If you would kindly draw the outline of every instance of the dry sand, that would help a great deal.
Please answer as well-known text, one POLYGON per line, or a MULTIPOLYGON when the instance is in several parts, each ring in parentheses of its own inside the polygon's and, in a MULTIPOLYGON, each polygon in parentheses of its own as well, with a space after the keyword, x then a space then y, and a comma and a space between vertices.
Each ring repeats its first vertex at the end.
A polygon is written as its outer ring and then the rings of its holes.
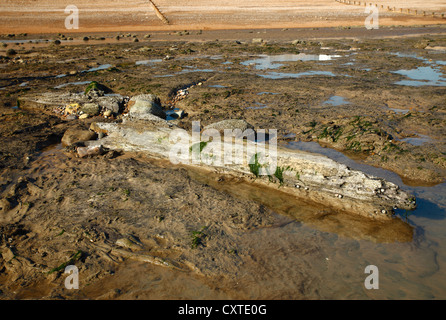
MULTIPOLYGON (((217 2, 208 0, 181 1, 181 3, 165 0, 154 1, 170 23, 165 25, 156 15, 148 1, 136 1, 100 0, 96 1, 78 0, 75 4, 79 10, 79 29, 70 31, 77 32, 171 30, 194 29, 281 28, 316 27, 362 26, 368 14, 364 13, 364 6, 343 4, 334 0, 294 1, 284 1, 246 0, 242 2, 229 0, 217 2)), ((68 15, 64 11, 68 5, 74 5, 72 0, 62 0, 50 2, 39 0, 28 0, 20 1, 4 0, 0 5, 0 33, 38 33, 67 32, 64 21, 68 15)), ((446 4, 442 0, 423 1, 376 0, 372 3, 385 6, 380 11, 380 25, 403 25, 446 24, 446 19, 441 19, 441 13, 446 13, 446 4), (420 15, 402 13, 398 12, 400 8, 418 10, 420 15), (395 7, 397 12, 386 11, 387 6, 395 7), (422 10, 427 12, 426 16, 421 15, 422 10), (432 12, 436 12, 436 16, 432 18, 432 12)))

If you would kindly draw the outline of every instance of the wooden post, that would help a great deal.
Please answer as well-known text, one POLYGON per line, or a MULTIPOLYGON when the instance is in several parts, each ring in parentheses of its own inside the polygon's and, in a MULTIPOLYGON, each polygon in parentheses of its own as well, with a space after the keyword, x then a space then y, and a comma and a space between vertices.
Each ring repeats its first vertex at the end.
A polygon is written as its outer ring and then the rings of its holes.
POLYGON ((158 17, 163 23, 168 24, 169 24, 169 22, 168 20, 161 12, 153 2, 154 1, 149 0, 149 3, 152 7, 158 17))

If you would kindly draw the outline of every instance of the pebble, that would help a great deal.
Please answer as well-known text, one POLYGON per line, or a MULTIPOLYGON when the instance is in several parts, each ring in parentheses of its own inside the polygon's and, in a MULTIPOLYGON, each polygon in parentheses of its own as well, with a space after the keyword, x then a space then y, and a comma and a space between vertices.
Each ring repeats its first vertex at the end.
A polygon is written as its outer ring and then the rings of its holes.
POLYGON ((102 146, 92 146, 88 147, 79 147, 77 148, 77 152, 80 158, 86 157, 87 156, 100 155, 102 152, 102 146))
POLYGON ((85 113, 81 115, 80 114, 79 119, 86 119, 90 116, 86 113, 85 113))

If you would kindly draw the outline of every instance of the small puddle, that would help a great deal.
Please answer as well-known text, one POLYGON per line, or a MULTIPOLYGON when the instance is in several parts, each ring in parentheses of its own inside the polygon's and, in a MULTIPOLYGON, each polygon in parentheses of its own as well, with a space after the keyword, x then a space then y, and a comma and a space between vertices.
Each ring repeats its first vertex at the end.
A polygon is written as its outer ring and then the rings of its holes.
POLYGON ((260 96, 261 95, 277 95, 280 93, 268 92, 260 92, 256 94, 260 96))
POLYGON ((150 66, 154 65, 158 63, 160 63, 164 60, 160 59, 152 59, 150 60, 140 60, 135 62, 135 65, 146 65, 150 66))
POLYGON ((62 84, 54 87, 55 89, 59 89, 70 85, 84 85, 89 84, 92 82, 90 81, 79 81, 77 82, 71 82, 62 84))
POLYGON ((350 104, 350 102, 346 100, 345 99, 344 97, 340 96, 332 96, 322 104, 326 105, 337 106, 343 105, 350 104))
POLYGON ((248 109, 256 110, 268 108, 268 105, 257 102, 256 101, 255 106, 252 106, 245 108, 248 109))
POLYGON ((255 65, 255 69, 259 70, 276 69, 281 67, 284 65, 282 62, 312 61, 330 61, 335 59, 341 57, 340 55, 330 55, 320 54, 318 55, 301 53, 299 54, 287 54, 271 56, 269 55, 263 55, 259 56, 259 58, 241 62, 242 65, 247 66, 255 65))
POLYGON ((414 69, 408 70, 402 69, 391 72, 394 73, 399 74, 407 77, 412 80, 404 80, 396 82, 395 84, 407 86, 446 86, 446 79, 442 71, 437 67, 440 65, 446 65, 446 61, 437 60, 437 61, 418 56, 417 54, 411 53, 402 53, 398 52, 396 53, 391 53, 391 54, 401 58, 411 58, 419 60, 426 64, 431 65, 426 67, 419 67, 414 69))
POLYGON ((409 137, 401 139, 400 140, 400 141, 408 143, 415 146, 420 146, 426 143, 433 142, 433 141, 430 137, 425 135, 417 134, 418 137, 409 137))
POLYGON ((104 64, 97 67, 94 67, 87 70, 81 71, 81 73, 86 72, 93 72, 98 71, 105 70, 112 67, 112 65, 110 64, 104 64))
POLYGON ((217 85, 208 85, 208 87, 213 88, 227 88, 227 86, 221 85, 215 84, 217 85))
POLYGON ((406 109, 402 109, 394 108, 386 107, 387 110, 389 110, 393 111, 398 114, 406 114, 411 110, 406 109))

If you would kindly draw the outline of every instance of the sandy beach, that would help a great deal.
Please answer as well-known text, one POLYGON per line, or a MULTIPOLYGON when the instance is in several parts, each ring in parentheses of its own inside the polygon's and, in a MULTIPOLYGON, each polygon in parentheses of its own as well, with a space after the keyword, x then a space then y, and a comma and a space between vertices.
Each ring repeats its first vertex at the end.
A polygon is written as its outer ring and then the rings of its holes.
MULTIPOLYGON (((170 23, 166 24, 159 19, 147 1, 93 1, 81 0, 74 3, 79 10, 79 29, 69 31, 74 32, 171 30, 201 29, 206 30, 212 29, 281 28, 302 28, 352 26, 362 26, 368 14, 364 13, 364 5, 352 4, 341 3, 333 0, 299 1, 256 1, 252 0, 240 2, 236 1, 225 1, 217 3, 208 0, 184 1, 180 4, 167 0, 158 0, 154 2, 170 23)), ((21 1, 4 0, 0 5, 0 33, 46 33, 69 32, 65 27, 65 20, 68 15, 64 11, 67 6, 73 5, 72 1, 64 0, 49 3, 41 0, 33 1, 29 0, 21 1)), ((407 1, 390 0, 386 1, 373 1, 379 8, 381 26, 399 25, 446 24, 446 19, 441 19, 441 13, 446 13, 446 4, 439 0, 425 2, 413 0, 407 1), (386 7, 390 8, 396 11, 388 11, 386 7), (434 18, 431 13, 437 13, 434 18), (408 14, 407 9, 413 10, 408 14), (424 10, 426 15, 421 15, 424 10)))

